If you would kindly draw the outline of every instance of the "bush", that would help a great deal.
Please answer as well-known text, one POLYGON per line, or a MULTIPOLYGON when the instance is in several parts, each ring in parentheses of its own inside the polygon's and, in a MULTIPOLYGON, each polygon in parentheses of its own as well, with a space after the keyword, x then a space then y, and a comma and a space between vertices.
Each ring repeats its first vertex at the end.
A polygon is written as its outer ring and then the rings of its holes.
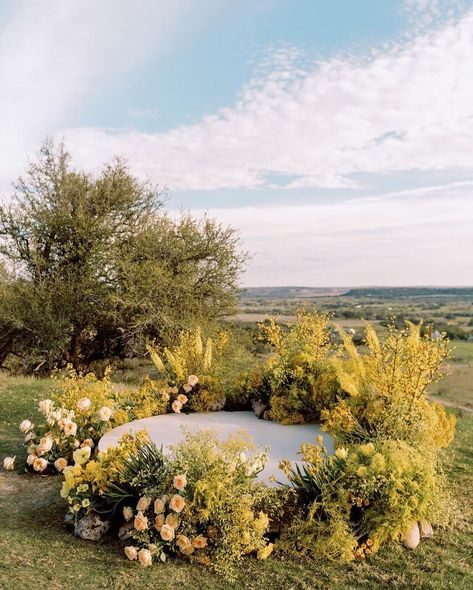
POLYGON ((272 345, 274 353, 265 364, 259 377, 252 376, 241 384, 244 395, 248 395, 249 384, 252 379, 255 383, 254 397, 269 405, 269 417, 284 424, 309 422, 319 420, 323 409, 331 407, 335 401, 338 390, 337 379, 332 367, 330 358, 332 354, 331 330, 328 316, 324 314, 303 312, 298 310, 296 322, 285 329, 272 318, 267 323, 260 326, 261 337, 272 345))

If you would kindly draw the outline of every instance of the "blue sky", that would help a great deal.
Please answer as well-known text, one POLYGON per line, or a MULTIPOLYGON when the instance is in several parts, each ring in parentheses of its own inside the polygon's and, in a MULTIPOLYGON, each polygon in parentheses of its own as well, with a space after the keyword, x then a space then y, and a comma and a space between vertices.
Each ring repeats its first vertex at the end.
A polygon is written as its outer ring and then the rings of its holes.
POLYGON ((97 169, 115 154, 127 156, 133 172, 168 187, 171 213, 187 208, 198 216, 208 214, 239 229, 243 247, 253 255, 242 283, 248 285, 300 284, 318 286, 374 285, 473 284, 473 159, 473 14, 470 0, 185 0, 100 0, 47 0, 4 0, 0 7, 0 188, 3 199, 8 199, 11 184, 48 134, 65 140, 79 167, 97 169))

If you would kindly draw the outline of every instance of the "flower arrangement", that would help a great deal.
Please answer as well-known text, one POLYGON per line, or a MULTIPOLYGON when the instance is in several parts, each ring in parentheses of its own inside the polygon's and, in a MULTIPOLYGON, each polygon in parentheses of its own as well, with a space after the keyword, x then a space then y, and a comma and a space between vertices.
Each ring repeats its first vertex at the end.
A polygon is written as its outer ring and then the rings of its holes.
POLYGON ((129 420, 129 415, 121 406, 119 400, 112 390, 108 372, 103 379, 99 379, 93 374, 82 375, 69 367, 65 374, 54 375, 57 385, 51 399, 46 399, 39 402, 38 409, 43 418, 43 422, 35 426, 28 418, 22 421, 19 428, 23 435, 27 453, 26 463, 27 469, 44 474, 54 472, 62 472, 71 461, 74 453, 79 449, 89 449, 81 452, 90 454, 105 431, 129 420))
POLYGON ((338 382, 331 363, 333 348, 329 315, 314 312, 309 313, 298 309, 296 322, 283 327, 272 318, 260 325, 260 337, 272 346, 274 353, 262 367, 259 375, 254 371, 246 375, 241 384, 241 389, 244 396, 251 396, 268 408, 267 417, 285 424, 310 422, 320 420, 322 410, 332 406, 338 392, 338 382))
POLYGON ((224 352, 228 344, 229 334, 224 331, 220 332, 215 339, 208 337, 204 345, 200 327, 194 330, 181 332, 177 346, 172 349, 164 348, 164 362, 155 347, 147 346, 150 356, 158 372, 161 398, 167 400, 170 410, 177 413, 184 412, 198 412, 215 411, 223 409, 225 402, 225 395, 219 373, 224 361, 224 352))
POLYGON ((234 437, 222 442, 212 431, 189 434, 165 456, 142 432, 135 437, 128 436, 121 440, 118 446, 98 455, 93 461, 77 455, 73 466, 66 467, 61 495, 66 499, 76 520, 93 511, 107 515, 116 520, 126 544, 124 551, 128 558, 145 566, 177 556, 209 566, 231 578, 235 565, 243 555, 253 553, 260 559, 267 558, 273 549, 265 537, 269 524, 269 516, 261 509, 270 493, 264 485, 255 483, 256 474, 265 466, 266 452, 257 452, 247 438, 234 437))

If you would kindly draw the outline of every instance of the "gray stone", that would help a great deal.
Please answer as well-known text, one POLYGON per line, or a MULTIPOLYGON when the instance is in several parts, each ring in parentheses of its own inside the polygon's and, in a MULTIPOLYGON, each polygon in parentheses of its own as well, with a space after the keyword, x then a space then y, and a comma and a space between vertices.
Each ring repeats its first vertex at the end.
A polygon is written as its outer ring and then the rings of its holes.
POLYGON ((67 512, 64 517, 64 522, 65 526, 73 528, 74 526, 74 517, 72 513, 68 512, 67 512))
POLYGON ((258 400, 253 400, 252 403, 252 408, 255 414, 258 418, 262 418, 263 415, 267 407, 265 404, 258 400))
POLYGON ((74 531, 75 535, 85 540, 97 541, 110 529, 110 522, 101 520, 98 514, 94 513, 88 513, 77 522, 74 531))
POLYGON ((134 525, 133 521, 129 521, 131 522, 127 522, 120 527, 118 532, 118 536, 121 541, 127 540, 131 537, 131 533, 134 529, 134 525))

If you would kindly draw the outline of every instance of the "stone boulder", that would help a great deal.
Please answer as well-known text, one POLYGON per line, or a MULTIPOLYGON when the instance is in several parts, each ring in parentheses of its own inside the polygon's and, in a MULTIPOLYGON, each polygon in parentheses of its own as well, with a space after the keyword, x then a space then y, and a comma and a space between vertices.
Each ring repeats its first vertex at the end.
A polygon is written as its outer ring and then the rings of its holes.
POLYGON ((95 513, 88 513, 76 523, 74 531, 75 535, 85 540, 96 541, 100 539, 110 528, 110 521, 104 521, 95 513))

